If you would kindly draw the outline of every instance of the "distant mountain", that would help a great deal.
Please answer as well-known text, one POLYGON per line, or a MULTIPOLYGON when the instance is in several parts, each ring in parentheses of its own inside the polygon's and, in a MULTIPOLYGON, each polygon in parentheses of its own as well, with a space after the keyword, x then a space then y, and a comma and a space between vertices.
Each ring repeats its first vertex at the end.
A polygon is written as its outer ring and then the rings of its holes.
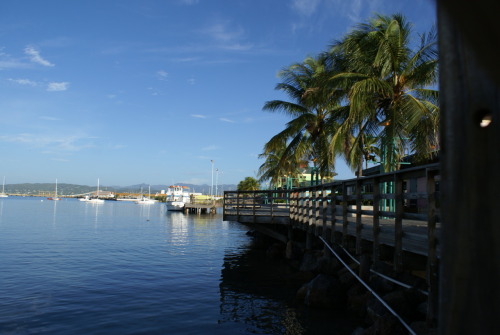
MULTIPOLYGON (((190 192, 197 193, 209 194, 211 186, 206 184, 200 185, 191 184, 185 183, 178 183, 166 185, 167 184, 159 185, 151 185, 142 183, 142 184, 133 185, 122 187, 117 186, 111 187, 107 189, 112 191, 112 188, 117 192, 130 193, 138 193, 142 189, 144 193, 148 192, 149 185, 151 188, 151 193, 155 193, 160 192, 164 189, 166 191, 169 186, 174 185, 186 186, 189 187, 190 192)), ((231 184, 224 184, 222 185, 214 185, 214 189, 213 191, 215 194, 216 188, 219 193, 224 191, 237 189, 237 185, 231 184)))
MULTIPOLYGON (((45 196, 54 194, 55 190, 55 183, 26 183, 22 184, 5 184, 5 192, 8 194, 17 194, 38 195, 45 196)), ((96 191, 96 186, 91 186, 61 183, 57 185, 59 195, 78 195, 96 191)), ((139 193, 142 188, 143 193, 147 193, 149 190, 149 184, 138 184, 124 187, 118 186, 109 186, 101 185, 100 189, 104 191, 108 191, 120 193, 139 193)), ((188 186, 191 192, 210 194, 210 185, 198 185, 182 183, 178 183, 174 185, 188 186)), ((218 193, 229 190, 236 190, 236 185, 230 184, 226 184, 222 185, 218 185, 217 188, 218 193)), ((169 185, 151 185, 151 192, 152 194, 161 192, 163 190, 167 190, 169 185)), ((214 184, 214 194, 216 186, 214 184)))

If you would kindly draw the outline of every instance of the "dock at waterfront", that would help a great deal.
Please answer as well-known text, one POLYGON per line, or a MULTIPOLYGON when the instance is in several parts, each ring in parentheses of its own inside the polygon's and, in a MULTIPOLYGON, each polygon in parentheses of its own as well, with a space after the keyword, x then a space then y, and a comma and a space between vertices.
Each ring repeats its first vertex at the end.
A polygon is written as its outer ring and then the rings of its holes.
POLYGON ((184 207, 184 212, 187 213, 194 213, 201 214, 208 213, 215 214, 217 210, 215 203, 206 204, 187 203, 184 207))

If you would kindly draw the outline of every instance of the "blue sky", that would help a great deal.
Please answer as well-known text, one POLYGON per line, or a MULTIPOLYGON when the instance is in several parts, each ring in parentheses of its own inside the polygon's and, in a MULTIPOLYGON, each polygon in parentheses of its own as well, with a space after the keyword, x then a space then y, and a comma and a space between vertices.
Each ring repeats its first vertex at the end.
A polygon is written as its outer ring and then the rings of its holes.
MULTIPOLYGON (((358 23, 363 22, 375 12, 384 14, 403 13, 414 25, 415 33, 427 32, 435 21, 434 2, 427 0, 287 0, 99 0, 71 1, 1 0, 0 8, 0 177, 6 176, 6 183, 53 182, 95 185, 98 177, 101 185, 164 184, 178 183, 211 184, 212 166, 219 171, 218 184, 236 184, 247 176, 255 177, 261 162, 258 157, 265 142, 282 129, 288 120, 282 115, 261 111, 265 101, 287 98, 273 88, 279 81, 277 74, 280 69, 323 51, 358 23)), ((353 178, 352 172, 340 160, 337 165, 338 178, 353 178)))

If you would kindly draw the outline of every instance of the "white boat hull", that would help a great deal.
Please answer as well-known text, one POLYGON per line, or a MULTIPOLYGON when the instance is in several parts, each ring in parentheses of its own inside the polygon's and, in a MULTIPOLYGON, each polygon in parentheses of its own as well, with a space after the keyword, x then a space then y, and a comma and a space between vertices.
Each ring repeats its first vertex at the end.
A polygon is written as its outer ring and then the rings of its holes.
POLYGON ((180 211, 184 210, 185 203, 180 201, 167 201, 166 203, 166 207, 168 211, 180 211))
POLYGON ((138 204, 143 204, 147 205, 156 203, 158 201, 151 199, 145 199, 147 198, 140 200, 136 200, 135 203, 138 204))

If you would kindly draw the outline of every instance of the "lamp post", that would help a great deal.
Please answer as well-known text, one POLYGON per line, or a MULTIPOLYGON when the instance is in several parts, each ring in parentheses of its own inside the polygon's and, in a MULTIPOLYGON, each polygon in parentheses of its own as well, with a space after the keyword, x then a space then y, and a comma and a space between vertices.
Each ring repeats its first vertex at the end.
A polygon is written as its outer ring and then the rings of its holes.
POLYGON ((211 160, 211 168, 212 166, 211 171, 212 172, 211 179, 211 188, 210 193, 211 197, 213 197, 213 193, 214 177, 214 162, 215 161, 211 160))
POLYGON ((218 194, 218 177, 219 171, 217 167, 216 169, 216 182, 215 195, 217 198, 218 194))

